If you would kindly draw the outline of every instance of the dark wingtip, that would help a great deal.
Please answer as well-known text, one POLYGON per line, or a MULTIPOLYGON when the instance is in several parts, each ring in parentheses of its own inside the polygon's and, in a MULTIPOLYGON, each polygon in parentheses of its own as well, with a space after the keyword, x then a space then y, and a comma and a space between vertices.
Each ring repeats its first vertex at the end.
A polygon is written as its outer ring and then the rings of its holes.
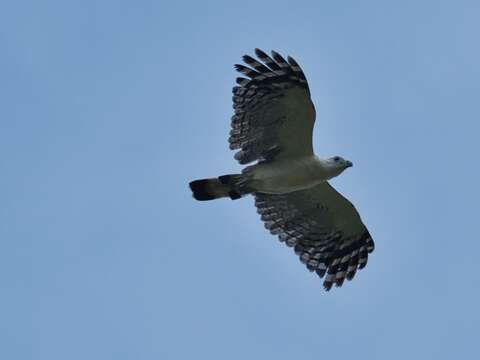
POLYGON ((323 278, 324 274, 325 276, 326 270, 327 269, 321 269, 317 268, 316 272, 319 277, 322 278, 323 278))
POLYGON ((254 50, 255 54, 259 57, 266 57, 268 56, 264 51, 259 48, 255 48, 254 50))
POLYGON ((299 66, 295 59, 293 57, 289 56, 287 56, 287 60, 290 65, 295 66, 299 66))
POLYGON ((333 283, 330 281, 325 281, 323 284, 325 291, 327 291, 327 292, 331 290, 333 283))
POLYGON ((247 54, 242 56, 242 60, 246 63, 249 64, 253 62, 256 62, 256 60, 247 54))
POLYGON ((277 51, 273 50, 271 50, 271 54, 274 59, 278 62, 285 63, 287 63, 285 59, 284 59, 282 55, 280 55, 277 51))

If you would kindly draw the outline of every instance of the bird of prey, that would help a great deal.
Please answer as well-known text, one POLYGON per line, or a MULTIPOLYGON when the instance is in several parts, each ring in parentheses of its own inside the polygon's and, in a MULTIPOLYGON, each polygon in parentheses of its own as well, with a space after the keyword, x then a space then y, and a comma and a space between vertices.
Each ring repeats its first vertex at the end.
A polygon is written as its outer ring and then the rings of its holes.
POLYGON ((236 79, 238 86, 233 86, 233 102, 234 114, 231 119, 230 150, 238 149, 234 157, 241 165, 256 162, 244 168, 241 174, 233 174, 192 181, 189 185, 195 199, 202 201, 223 198, 238 199, 250 193, 255 197, 255 205, 266 228, 294 251, 309 270, 324 278, 323 286, 328 292, 334 284, 338 287, 355 276, 357 270, 365 267, 369 255, 374 249, 374 242, 354 206, 327 182, 352 166, 351 162, 339 156, 322 158, 313 154, 312 135, 315 118, 315 109, 310 97, 308 82, 298 63, 290 55, 286 59, 273 50, 270 56, 260 49, 255 49, 256 59, 248 55, 242 57, 247 66, 236 64, 234 68, 245 76, 236 79))

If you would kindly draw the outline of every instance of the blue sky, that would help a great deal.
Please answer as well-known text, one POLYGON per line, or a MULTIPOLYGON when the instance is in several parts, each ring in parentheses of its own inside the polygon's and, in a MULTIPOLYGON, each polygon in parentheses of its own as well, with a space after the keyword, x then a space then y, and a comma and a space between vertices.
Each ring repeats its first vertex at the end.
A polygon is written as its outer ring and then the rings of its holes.
POLYGON ((6 359, 208 359, 291 358, 451 359, 460 355, 474 357, 478 337, 480 288, 478 223, 480 51, 478 45, 480 6, 479 1, 266 1, 262 2, 60 1, 4 2, 0 7, 1 78, 0 137, 0 285, 0 357, 6 359), (325 294, 319 279, 304 269, 296 257, 264 229, 249 198, 238 201, 194 202, 187 188, 188 180, 240 171, 227 147, 234 70, 231 66, 256 47, 293 55, 306 72, 318 116, 313 140, 318 154, 343 155, 356 165, 331 183, 357 206, 377 245, 367 267, 341 288, 325 294))

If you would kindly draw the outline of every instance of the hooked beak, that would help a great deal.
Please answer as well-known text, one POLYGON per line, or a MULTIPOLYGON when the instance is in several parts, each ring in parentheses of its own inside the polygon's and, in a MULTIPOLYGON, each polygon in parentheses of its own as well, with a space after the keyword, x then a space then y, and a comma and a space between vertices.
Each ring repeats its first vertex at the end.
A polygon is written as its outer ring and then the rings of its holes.
POLYGON ((346 167, 348 168, 353 166, 353 163, 350 161, 346 161, 346 167))

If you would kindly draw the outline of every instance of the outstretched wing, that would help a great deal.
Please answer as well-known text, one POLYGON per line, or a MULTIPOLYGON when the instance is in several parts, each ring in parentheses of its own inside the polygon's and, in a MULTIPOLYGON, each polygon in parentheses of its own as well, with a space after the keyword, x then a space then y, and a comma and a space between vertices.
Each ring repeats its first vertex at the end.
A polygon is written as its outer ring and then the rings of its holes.
POLYGON ((241 164, 246 164, 256 160, 263 161, 268 161, 274 158, 291 158, 313 154, 312 141, 312 134, 315 118, 315 110, 310 98, 310 93, 307 81, 303 72, 295 60, 289 56, 286 60, 279 54, 272 50, 272 58, 258 48, 254 50, 260 62, 246 54, 242 59, 251 67, 235 64, 236 69, 249 78, 237 78, 238 86, 233 87, 233 105, 235 112, 232 118, 229 142, 231 149, 241 149, 234 156, 241 164))
POLYGON ((374 249, 374 242, 353 205, 330 185, 326 182, 309 189, 280 195, 275 195, 259 193, 255 193, 255 204, 266 228, 289 246, 294 248, 295 252, 310 271, 314 271, 322 278, 326 275, 323 285, 327 291, 331 289, 332 285, 341 286, 345 278, 352 280, 358 268, 362 269, 367 264, 368 256, 374 249))

